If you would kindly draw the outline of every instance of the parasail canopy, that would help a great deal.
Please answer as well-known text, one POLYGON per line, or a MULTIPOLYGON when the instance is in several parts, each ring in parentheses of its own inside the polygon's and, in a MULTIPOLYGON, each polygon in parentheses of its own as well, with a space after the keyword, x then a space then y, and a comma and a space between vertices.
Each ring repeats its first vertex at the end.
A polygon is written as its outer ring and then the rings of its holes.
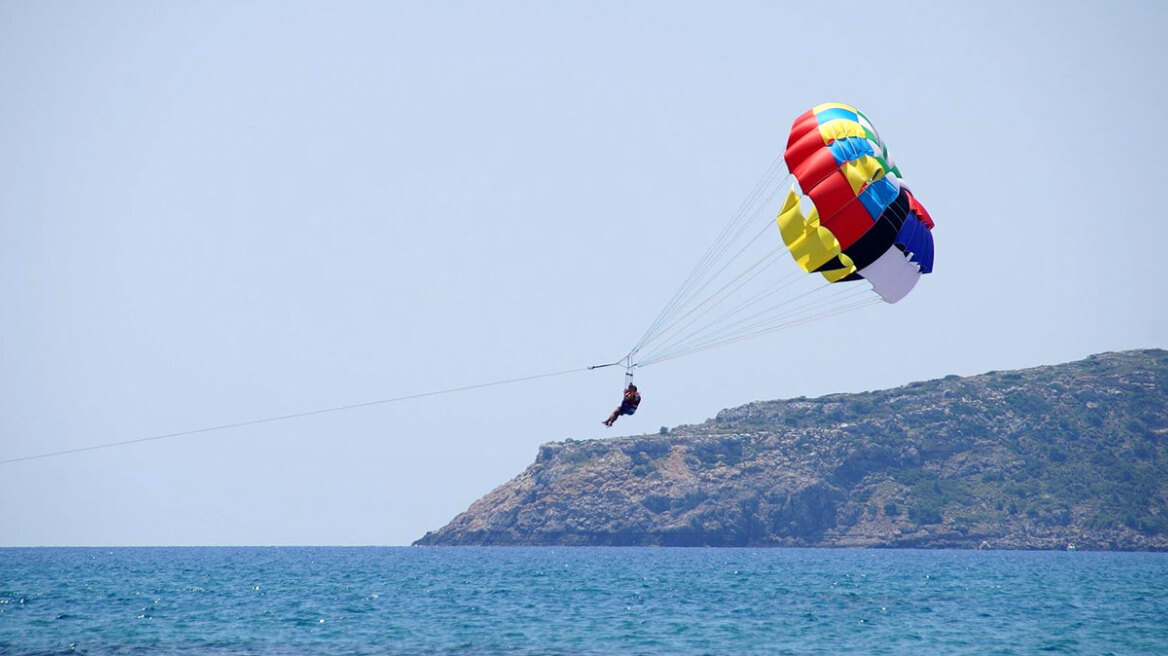
POLYGON ((855 107, 840 103, 823 103, 799 115, 791 125, 784 152, 777 157, 645 333, 621 361, 629 367, 644 366, 699 351, 820 320, 874 304, 897 303, 913 289, 921 275, 934 269, 933 220, 906 184, 887 147, 869 119, 855 107), (866 280, 870 285, 839 284, 866 280), (780 240, 773 234, 777 219, 780 240), (791 268, 786 252, 798 265, 791 268))
POLYGON ((824 103, 795 118, 784 154, 785 163, 797 182, 789 190, 777 218, 782 238, 794 259, 804 271, 821 273, 829 283, 866 279, 885 302, 896 303, 912 289, 922 273, 931 273, 933 262, 932 219, 905 184, 883 141, 866 116, 854 107, 840 103, 824 103))

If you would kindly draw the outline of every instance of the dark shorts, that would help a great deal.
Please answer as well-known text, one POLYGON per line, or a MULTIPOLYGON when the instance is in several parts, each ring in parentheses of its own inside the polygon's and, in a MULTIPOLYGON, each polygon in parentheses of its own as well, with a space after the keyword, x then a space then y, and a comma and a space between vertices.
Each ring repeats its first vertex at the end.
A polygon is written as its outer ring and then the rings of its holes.
POLYGON ((627 406, 622 404, 620 408, 620 415, 632 415, 635 413, 637 408, 632 406, 627 406))

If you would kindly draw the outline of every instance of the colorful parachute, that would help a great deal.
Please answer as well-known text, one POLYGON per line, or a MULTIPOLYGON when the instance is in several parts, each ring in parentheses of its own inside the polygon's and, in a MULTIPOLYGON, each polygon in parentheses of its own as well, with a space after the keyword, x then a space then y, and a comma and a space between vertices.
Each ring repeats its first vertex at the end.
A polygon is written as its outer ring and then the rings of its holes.
POLYGON ((784 157, 788 169, 799 183, 790 187, 777 219, 782 237, 793 258, 807 272, 820 272, 829 283, 865 279, 886 302, 895 303, 910 292, 922 273, 931 273, 933 261, 932 219, 908 189, 880 137, 866 116, 852 106, 827 102, 811 109, 794 120, 784 157))
POLYGON ((852 106, 836 103, 818 105, 794 120, 784 153, 775 159, 666 305, 622 361, 631 367, 644 366, 780 330, 793 328, 871 306, 897 302, 911 291, 922 274, 932 272, 934 253, 931 216, 913 196, 869 119, 852 106), (864 279, 871 285, 841 285, 832 283, 864 279), (774 238, 776 215, 781 239, 774 238))

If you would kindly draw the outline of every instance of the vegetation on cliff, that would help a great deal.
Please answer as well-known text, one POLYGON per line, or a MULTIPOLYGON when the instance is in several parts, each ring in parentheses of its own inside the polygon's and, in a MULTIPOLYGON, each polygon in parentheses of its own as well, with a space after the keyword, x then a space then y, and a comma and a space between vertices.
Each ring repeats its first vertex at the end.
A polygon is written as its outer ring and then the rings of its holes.
POLYGON ((516 478, 485 496, 446 526, 417 540, 422 545, 584 545, 805 546, 1168 549, 1168 350, 1147 350, 1102 354, 1068 364, 915 383, 884 391, 760 402, 722 411, 713 420, 645 436, 551 443, 541 447, 536 462, 516 478))

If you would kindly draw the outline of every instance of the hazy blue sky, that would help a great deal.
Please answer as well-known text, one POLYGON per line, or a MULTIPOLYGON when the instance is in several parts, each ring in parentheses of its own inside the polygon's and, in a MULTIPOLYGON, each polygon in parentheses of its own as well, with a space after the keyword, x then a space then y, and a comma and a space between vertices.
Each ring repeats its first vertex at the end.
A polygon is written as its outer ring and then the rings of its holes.
POLYGON ((635 342, 785 143, 792 118, 821 101, 848 101, 869 114, 936 223, 937 268, 902 302, 645 368, 637 376, 645 397, 640 413, 606 430, 600 423, 619 398, 621 371, 610 369, 116 448, 0 465, 0 545, 407 544, 527 467, 543 442, 645 432, 704 420, 724 408, 758 400, 886 388, 918 380, 1065 362, 1103 351, 1168 346, 1168 280, 1160 260, 1166 239, 1161 156, 1167 151, 1168 5, 1158 2, 687 3, 683 2, 0 2, 0 460, 574 368, 620 358, 635 342))

